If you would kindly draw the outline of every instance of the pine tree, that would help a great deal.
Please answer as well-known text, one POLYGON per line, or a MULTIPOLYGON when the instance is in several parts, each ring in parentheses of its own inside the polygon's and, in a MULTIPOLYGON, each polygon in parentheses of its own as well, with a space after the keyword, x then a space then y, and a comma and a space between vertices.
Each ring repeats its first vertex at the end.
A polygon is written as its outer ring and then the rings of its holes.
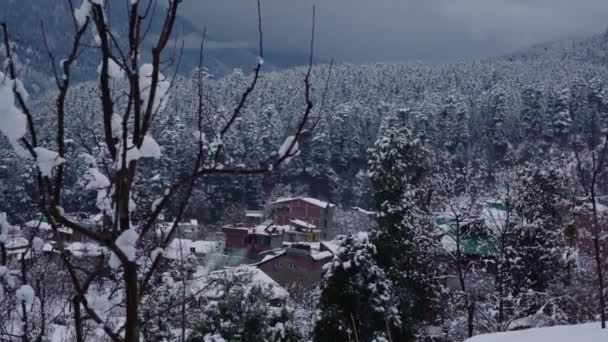
POLYGON ((252 283, 252 274, 245 272, 235 273, 218 278, 210 286, 210 291, 221 294, 220 298, 210 300, 204 304, 198 316, 193 318, 195 322, 193 332, 188 341, 193 342, 200 342, 207 341, 211 337, 222 338, 227 341, 278 342, 296 342, 302 339, 298 329, 293 324, 293 313, 289 307, 272 307, 271 303, 274 298, 272 288, 252 283))
POLYGON ((535 87, 529 86, 522 91, 522 100, 521 123, 523 131, 523 137, 526 142, 537 142, 542 138, 544 129, 543 127, 544 123, 542 92, 535 87))
POLYGON ((432 253, 434 244, 430 236, 432 226, 429 214, 431 161, 431 154, 408 129, 394 129, 377 141, 371 153, 369 172, 372 185, 375 205, 379 213, 377 229, 372 231, 370 239, 378 249, 377 259, 379 266, 383 268, 395 285, 398 296, 399 310, 403 322, 398 340, 408 341, 413 339, 419 326, 423 321, 433 318, 433 300, 436 296, 435 262, 432 253))
POLYGON ((572 125, 572 121, 570 109, 570 88, 562 88, 557 94, 553 106, 553 127, 555 140, 561 144, 562 146, 566 144, 570 133, 570 129, 572 125))
POLYGON ((314 341, 350 341, 355 340, 362 341, 385 340, 389 336, 397 336, 400 325, 400 319, 396 305, 396 297, 393 291, 393 285, 384 272, 377 264, 375 259, 376 249, 363 232, 356 235, 350 235, 342 239, 340 253, 327 266, 321 288, 321 295, 319 305, 319 316, 314 331, 314 341))
POLYGON ((513 270, 514 294, 522 296, 523 315, 535 314, 540 307, 539 301, 546 296, 550 285, 559 279, 560 267, 559 260, 563 244, 562 233, 564 222, 561 194, 561 179, 558 173, 551 167, 532 167, 522 172, 520 183, 516 191, 514 207, 521 222, 516 227, 514 246, 518 261, 513 270))
POLYGON ((490 94, 490 98, 487 127, 486 130, 486 140, 488 151, 488 159, 490 163, 503 162, 509 151, 509 144, 505 124, 505 120, 508 114, 506 93, 503 88, 498 87, 493 89, 490 94))

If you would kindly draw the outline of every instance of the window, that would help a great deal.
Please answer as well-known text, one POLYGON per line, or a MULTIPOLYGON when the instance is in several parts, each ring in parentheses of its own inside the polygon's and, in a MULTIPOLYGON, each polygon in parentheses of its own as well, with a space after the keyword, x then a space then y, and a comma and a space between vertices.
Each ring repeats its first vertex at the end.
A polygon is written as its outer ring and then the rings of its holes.
POLYGON ((282 263, 283 262, 278 261, 274 262, 274 268, 277 269, 281 269, 283 267, 282 263))
POLYGON ((289 269, 294 270, 296 269, 296 265, 292 263, 289 264, 289 269))

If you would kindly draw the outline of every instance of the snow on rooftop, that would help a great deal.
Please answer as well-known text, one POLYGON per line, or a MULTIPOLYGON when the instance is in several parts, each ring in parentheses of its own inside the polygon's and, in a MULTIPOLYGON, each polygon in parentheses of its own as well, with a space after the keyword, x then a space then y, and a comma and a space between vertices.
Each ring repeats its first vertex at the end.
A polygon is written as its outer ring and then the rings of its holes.
POLYGON ((194 248, 195 253, 200 254, 207 254, 215 252, 220 250, 221 246, 221 243, 216 241, 210 241, 199 240, 195 241, 192 241, 191 245, 191 248, 194 248))
POLYGON ((331 207, 335 207, 335 205, 334 204, 317 199, 309 197, 288 197, 284 198, 280 198, 270 204, 272 205, 284 203, 289 202, 296 200, 301 200, 310 204, 323 208, 331 207))
POLYGON ((169 245, 165 249, 163 253, 163 257, 167 259, 174 260, 180 260, 182 257, 185 258, 190 255, 190 248, 193 240, 187 239, 173 239, 169 245))
POLYGON ((338 242, 334 240, 332 241, 324 241, 320 243, 326 247, 324 248, 326 248, 334 254, 334 255, 338 253, 340 247, 339 242, 338 242))
POLYGON ((29 228, 36 228, 44 230, 51 230, 51 225, 46 222, 39 220, 32 220, 25 223, 25 226, 29 228))
POLYGON ((228 268, 223 270, 207 273, 206 269, 201 269, 201 272, 195 273, 191 282, 191 292, 205 296, 215 298, 221 296, 221 289, 216 284, 214 280, 229 276, 250 275, 251 277, 251 282, 245 285, 250 289, 253 285, 264 286, 270 286, 273 295, 273 299, 284 299, 289 296, 288 292, 262 270, 255 266, 237 266, 239 267, 228 268))
POLYGON ((286 225, 261 224, 249 229, 248 230, 250 234, 263 235, 270 235, 281 234, 285 231, 291 230, 291 227, 286 225))
POLYGON ((165 249, 163 255, 166 259, 175 260, 179 260, 183 257, 185 258, 191 255, 192 253, 197 254, 207 254, 215 252, 221 250, 221 243, 216 241, 210 241, 198 240, 194 241, 189 239, 173 239, 169 245, 165 249))
POLYGON ((246 217, 250 217, 263 218, 264 217, 264 213, 263 211, 253 210, 247 210, 245 215, 246 217))
POLYGON ((312 258, 317 261, 320 261, 331 258, 333 257, 333 253, 329 251, 322 251, 324 252, 320 252, 311 254, 312 258))
POLYGON ((105 247, 100 246, 94 243, 88 243, 74 242, 67 245, 66 249, 70 251, 73 255, 81 257, 84 256, 99 256, 105 254, 106 250, 105 247))
POLYGON ((28 240, 23 237, 16 237, 12 238, 8 238, 6 242, 5 243, 5 247, 8 249, 15 249, 24 248, 28 247, 29 244, 28 240))
POLYGON ((315 225, 299 219, 292 219, 290 222, 296 225, 309 229, 315 229, 318 227, 315 225))
POLYGON ((571 342, 575 341, 594 342, 600 342, 608 341, 608 330, 602 330, 599 323, 584 324, 564 326, 558 326, 542 328, 537 328, 508 332, 479 335, 466 340, 465 342, 571 342))
POLYGON ((264 256, 264 258, 259 262, 253 265, 257 266, 274 259, 279 257, 285 254, 286 252, 285 250, 281 250, 281 251, 277 253, 277 251, 273 251, 273 253, 269 253, 269 254, 264 256))

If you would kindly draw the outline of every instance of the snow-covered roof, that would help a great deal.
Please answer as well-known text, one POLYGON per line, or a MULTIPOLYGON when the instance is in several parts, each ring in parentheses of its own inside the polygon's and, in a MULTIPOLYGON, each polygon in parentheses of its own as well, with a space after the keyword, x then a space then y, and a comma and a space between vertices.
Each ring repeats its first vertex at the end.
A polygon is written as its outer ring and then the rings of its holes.
POLYGON ((193 275, 193 279, 190 282, 191 291, 200 295, 215 298, 221 296, 222 288, 215 283, 215 280, 228 276, 251 275, 251 282, 244 284, 249 290, 252 286, 256 285, 265 287, 270 286, 272 293, 274 299, 284 299, 289 296, 288 292, 264 272, 256 266, 237 266, 239 267, 229 268, 219 271, 208 273, 206 269, 201 269, 193 275))
POLYGON ((195 253, 200 254, 206 254, 218 251, 220 247, 221 243, 217 241, 210 241, 199 240, 195 241, 192 241, 192 242, 190 246, 195 249, 195 253))
POLYGON ((338 253, 340 246, 338 242, 336 241, 324 241, 320 243, 325 246, 325 248, 332 252, 334 255, 338 253))
POLYGON ((29 228, 36 228, 44 230, 52 230, 51 225, 44 221, 40 220, 32 220, 25 223, 25 226, 29 228))
POLYGON ((258 266, 262 264, 277 258, 284 255, 289 251, 294 251, 294 249, 301 252, 304 251, 305 253, 300 255, 310 255, 313 260, 320 261, 333 257, 334 253, 330 250, 321 250, 321 243, 317 242, 299 242, 295 243, 287 242, 283 243, 284 248, 267 255, 259 262, 253 265, 258 266), (295 246, 309 246, 309 249, 299 249, 295 246))
POLYGON ((265 224, 258 225, 252 228, 249 228, 248 230, 250 234, 261 235, 271 235, 281 234, 285 231, 290 231, 291 227, 287 225, 278 225, 263 223, 265 224))
POLYGON ((106 250, 105 247, 100 246, 94 243, 88 243, 75 242, 67 244, 66 249, 70 251, 73 255, 81 257, 84 256, 99 256, 105 254, 106 250))
POLYGON ((590 323, 586 324, 560 326, 537 328, 507 332, 479 335, 466 340, 465 342, 557 342, 571 342, 575 341, 594 342, 602 342, 608 340, 608 330, 602 329, 599 323, 590 323))
POLYGON ((301 200, 307 203, 323 208, 331 207, 335 207, 335 205, 334 204, 317 199, 309 197, 287 197, 285 198, 280 198, 275 201, 270 203, 270 205, 274 205, 289 202, 296 200, 301 200))
POLYGON ((189 256, 194 252, 194 254, 207 254, 215 252, 219 250, 221 243, 216 241, 210 241, 198 240, 194 241, 189 239, 173 239, 169 245, 165 249, 163 253, 163 257, 167 259, 174 260, 179 260, 183 257, 185 258, 189 256))
POLYGON ((262 218, 264 217, 264 213, 263 211, 255 210, 247 210, 245 216, 248 217, 262 218))
POLYGON ((257 266, 277 258, 285 254, 287 252, 284 250, 281 251, 275 254, 269 254, 265 256, 264 257, 261 261, 253 265, 257 266))
POLYGON ((28 246, 29 244, 28 240, 23 237, 15 237, 13 238, 9 238, 5 243, 5 247, 8 249, 13 249, 24 248, 28 246))
POLYGON ((190 247, 193 241, 189 239, 173 239, 170 243, 164 250, 162 256, 167 259, 174 260, 180 260, 182 257, 185 258, 191 254, 190 247))
MULTIPOLYGON (((44 221, 38 220, 32 220, 25 223, 25 226, 29 228, 36 228, 42 230, 48 231, 52 230, 52 229, 51 225, 44 221)), ((57 228, 57 230, 62 233, 69 234, 73 234, 73 230, 69 228, 61 226, 57 228)))
POLYGON ((315 225, 299 219, 293 219, 289 221, 298 226, 300 226, 309 229, 315 229, 318 227, 315 225))
POLYGON ((317 261, 321 261, 326 259, 333 258, 333 253, 329 251, 321 251, 323 252, 313 253, 311 254, 312 258, 317 261))

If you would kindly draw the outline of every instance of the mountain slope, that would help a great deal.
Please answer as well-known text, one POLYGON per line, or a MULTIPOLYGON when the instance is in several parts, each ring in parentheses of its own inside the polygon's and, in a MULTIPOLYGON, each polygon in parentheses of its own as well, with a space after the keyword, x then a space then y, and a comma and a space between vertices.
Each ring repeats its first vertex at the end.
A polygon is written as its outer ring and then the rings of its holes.
MULTIPOLYGON (((46 34, 46 40, 50 50, 54 56, 56 64, 67 55, 72 43, 71 38, 74 32, 72 12, 67 1, 28 0, 6 0, 8 4, 3 4, 3 9, 0 14, 0 22, 6 22, 10 32, 11 42, 15 47, 19 77, 26 82, 31 93, 35 96, 53 88, 53 72, 43 36, 43 27, 46 34)), ((253 69, 257 61, 257 52, 248 45, 209 41, 205 52, 206 58, 205 64, 215 76, 222 76, 229 73, 235 68, 240 68, 247 72, 253 69)), ((178 17, 174 29, 174 40, 170 42, 165 54, 167 58, 177 56, 183 43, 183 51, 181 55, 178 73, 189 74, 198 64, 200 43, 202 39, 202 32, 190 22, 182 17, 178 17)), ((93 34, 91 30, 83 38, 83 44, 87 45, 73 68, 73 78, 76 82, 92 80, 97 76, 96 70, 100 60, 93 41, 93 34)), ((119 38, 127 35, 127 8, 121 5, 125 2, 108 1, 108 18, 114 34, 119 38)), ((150 52, 161 29, 165 9, 159 6, 150 13, 151 20, 150 29, 143 43, 142 61, 150 60, 150 52)), ((265 70, 275 70, 271 63, 266 63, 265 70)), ((74 6, 80 6, 80 0, 74 0, 74 6)), ((1 50, 0 63, 4 57, 4 49, 1 50)), ((148 26, 147 21, 142 27, 148 26)))
POLYGON ((562 40, 538 44, 502 57, 503 60, 513 61, 528 62, 542 60, 565 60, 595 64, 608 65, 608 30, 607 32, 593 35, 589 37, 576 39, 562 40))

